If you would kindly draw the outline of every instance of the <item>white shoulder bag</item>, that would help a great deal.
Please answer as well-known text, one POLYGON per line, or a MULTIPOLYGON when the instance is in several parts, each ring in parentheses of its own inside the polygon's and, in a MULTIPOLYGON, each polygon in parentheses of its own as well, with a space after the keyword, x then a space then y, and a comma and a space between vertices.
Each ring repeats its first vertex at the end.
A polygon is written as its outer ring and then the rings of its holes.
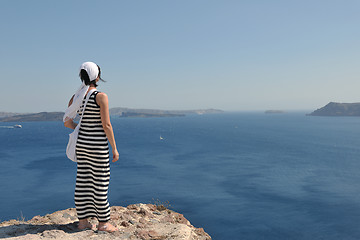
POLYGON ((83 117, 88 100, 91 95, 96 89, 93 89, 88 92, 85 103, 83 108, 81 117, 79 121, 79 122, 74 130, 70 135, 69 133, 69 140, 66 151, 66 154, 69 159, 75 162, 77 162, 76 151, 76 145, 78 137, 81 121, 83 117))

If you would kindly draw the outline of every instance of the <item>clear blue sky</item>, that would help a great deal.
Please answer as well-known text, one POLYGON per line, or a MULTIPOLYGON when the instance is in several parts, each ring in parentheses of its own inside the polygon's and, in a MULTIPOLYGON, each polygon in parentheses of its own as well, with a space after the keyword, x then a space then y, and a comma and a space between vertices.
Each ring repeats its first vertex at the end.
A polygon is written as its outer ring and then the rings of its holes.
POLYGON ((313 110, 331 101, 344 102, 360 102, 360 1, 356 0, 261 0, 216 0, 152 0, 104 1, 74 0, 68 1, 42 0, 1 0, 0 17, 0 60, 2 91, 0 97, 0 111, 25 112, 64 111, 69 99, 80 84, 78 69, 83 61, 93 61, 101 66, 106 83, 101 83, 98 89, 107 93, 112 107, 177 109, 215 108, 240 111, 273 109, 294 110, 313 110))

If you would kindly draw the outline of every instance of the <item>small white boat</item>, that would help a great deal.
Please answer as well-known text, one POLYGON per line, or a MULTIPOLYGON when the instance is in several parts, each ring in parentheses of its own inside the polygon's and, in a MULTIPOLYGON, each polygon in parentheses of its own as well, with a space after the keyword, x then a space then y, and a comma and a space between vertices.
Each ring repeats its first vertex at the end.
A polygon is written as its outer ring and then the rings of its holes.
POLYGON ((163 140, 164 139, 161 135, 160 138, 160 140, 163 140))
POLYGON ((14 125, 14 128, 22 128, 22 125, 14 125))

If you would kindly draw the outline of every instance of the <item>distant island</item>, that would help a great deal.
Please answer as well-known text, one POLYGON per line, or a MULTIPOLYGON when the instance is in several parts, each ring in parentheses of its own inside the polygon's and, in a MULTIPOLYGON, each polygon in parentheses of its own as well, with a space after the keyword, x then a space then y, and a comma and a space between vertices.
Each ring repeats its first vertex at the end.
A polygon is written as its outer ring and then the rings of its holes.
POLYGON ((280 114, 285 112, 281 110, 280 110, 266 110, 265 113, 268 114, 280 114))
MULTIPOLYGON (((126 117, 140 117, 144 118, 153 117, 180 117, 185 116, 189 114, 201 114, 220 113, 224 112, 222 110, 212 109, 187 110, 182 111, 180 110, 165 110, 143 109, 119 108, 112 108, 109 110, 111 116, 126 117)), ((14 113, 0 112, 0 122, 18 122, 41 121, 62 121, 63 116, 65 112, 48 112, 32 113, 24 114, 14 113)))
POLYGON ((329 103, 323 107, 316 110, 309 114, 306 115, 311 116, 360 116, 360 103, 341 103, 331 102, 329 103))
POLYGON ((38 113, 22 114, 17 114, 10 116, 6 117, 2 117, 0 118, 0 122, 23 122, 42 121, 62 121, 62 120, 64 113, 65 112, 42 112, 38 113))

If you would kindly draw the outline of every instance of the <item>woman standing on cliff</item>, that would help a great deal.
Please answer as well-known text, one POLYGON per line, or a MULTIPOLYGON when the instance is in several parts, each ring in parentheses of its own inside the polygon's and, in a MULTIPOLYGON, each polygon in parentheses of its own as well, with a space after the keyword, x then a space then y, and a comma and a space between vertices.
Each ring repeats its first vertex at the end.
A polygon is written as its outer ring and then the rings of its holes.
POLYGON ((109 150, 108 141, 112 148, 113 162, 116 162, 119 158, 109 114, 108 99, 107 95, 96 90, 98 81, 101 80, 101 71, 99 66, 92 62, 86 62, 81 65, 79 74, 82 84, 80 88, 70 100, 69 104, 64 116, 64 126, 73 129, 78 125, 73 120, 77 114, 84 112, 81 122, 78 138, 76 145, 77 167, 77 172, 75 194, 75 201, 76 209, 79 221, 78 229, 91 229, 95 230, 95 226, 90 223, 88 219, 93 216, 99 220, 98 230, 110 232, 119 230, 109 223, 110 217, 110 208, 107 197, 110 175, 109 150), (91 94, 84 110, 85 97, 90 90, 95 90, 91 94))

